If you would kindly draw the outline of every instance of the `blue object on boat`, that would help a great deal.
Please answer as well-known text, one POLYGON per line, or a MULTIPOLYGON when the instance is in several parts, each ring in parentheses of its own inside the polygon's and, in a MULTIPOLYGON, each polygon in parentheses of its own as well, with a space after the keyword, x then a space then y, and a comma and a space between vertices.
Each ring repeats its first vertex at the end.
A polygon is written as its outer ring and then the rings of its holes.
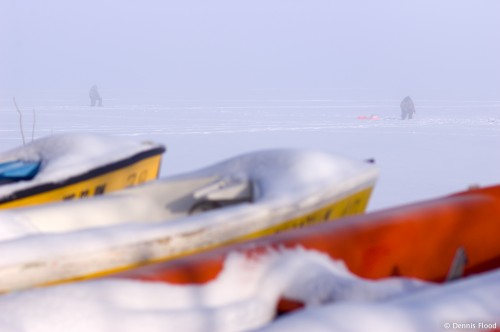
POLYGON ((19 181, 24 180, 30 180, 38 173, 41 163, 40 161, 24 161, 19 160, 15 161, 12 161, 0 163, 0 183, 7 183, 19 181))

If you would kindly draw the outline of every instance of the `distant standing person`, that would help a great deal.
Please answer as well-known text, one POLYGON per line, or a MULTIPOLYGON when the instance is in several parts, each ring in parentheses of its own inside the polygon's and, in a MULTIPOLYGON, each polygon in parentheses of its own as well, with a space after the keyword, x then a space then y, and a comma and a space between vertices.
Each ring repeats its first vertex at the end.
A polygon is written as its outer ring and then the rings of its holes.
POLYGON ((89 95, 91 102, 91 106, 95 106, 97 102, 98 107, 99 106, 102 106, 102 99, 98 91, 97 85, 93 85, 90 90, 89 95))
POLYGON ((404 120, 408 117, 408 119, 412 119, 413 116, 416 112, 414 104, 412 100, 409 96, 406 96, 402 101, 400 105, 401 111, 401 119, 404 120))

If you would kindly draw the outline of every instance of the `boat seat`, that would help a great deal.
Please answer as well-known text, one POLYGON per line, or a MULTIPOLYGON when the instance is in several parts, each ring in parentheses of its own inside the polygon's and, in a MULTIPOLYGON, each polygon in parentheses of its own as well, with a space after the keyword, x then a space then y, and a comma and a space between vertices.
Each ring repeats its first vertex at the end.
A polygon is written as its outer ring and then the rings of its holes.
POLYGON ((246 179, 230 177, 225 177, 197 190, 193 193, 193 197, 196 199, 196 203, 191 207, 189 214, 193 214, 243 202, 252 202, 254 198, 253 184, 250 180, 246 179))

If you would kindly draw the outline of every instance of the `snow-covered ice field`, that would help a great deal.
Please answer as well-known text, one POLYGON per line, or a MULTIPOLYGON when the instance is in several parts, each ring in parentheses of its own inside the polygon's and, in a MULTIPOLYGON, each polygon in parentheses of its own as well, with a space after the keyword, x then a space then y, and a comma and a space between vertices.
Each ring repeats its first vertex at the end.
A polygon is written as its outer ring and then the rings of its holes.
MULTIPOLYGON (((172 100, 157 104, 142 104, 122 103, 118 100, 105 100, 104 107, 90 108, 84 101, 64 100, 17 100, 23 114, 23 125, 27 142, 32 138, 33 108, 36 114, 35 138, 64 132, 102 133, 117 136, 131 136, 139 140, 150 140, 166 144, 168 149, 163 159, 161 177, 196 169, 250 151, 273 148, 304 148, 332 152, 358 159, 374 158, 381 169, 381 176, 371 200, 369 211, 448 194, 465 189, 471 185, 488 185, 500 182, 500 100, 485 101, 419 100, 415 98, 417 111, 416 118, 410 121, 402 121, 399 117, 399 100, 393 99, 364 101, 319 99, 315 100, 172 100), (357 117, 377 115, 380 120, 364 120, 357 117)), ((11 100, 0 100, 0 149, 4 151, 22 144, 18 115, 11 100)))
MULTIPOLYGON (((303 148, 331 152, 358 159, 375 158, 381 173, 368 209, 375 210, 450 194, 476 184, 484 186, 500 183, 500 101, 443 101, 415 99, 417 110, 416 118, 410 121, 399 120, 399 99, 365 101, 349 100, 174 100, 156 104, 122 103, 118 100, 105 100, 105 106, 91 108, 82 101, 60 100, 55 101, 18 99, 22 111, 25 140, 31 141, 34 109, 36 116, 34 138, 68 132, 98 133, 159 142, 169 147, 162 164, 161 177, 197 169, 246 152, 274 148, 303 148), (361 119, 357 117, 377 115, 377 120, 361 119)), ((491 274, 472 278, 445 288, 411 280, 394 278, 377 282, 362 280, 349 273, 341 262, 334 262, 319 253, 299 251, 275 253, 259 261, 250 261, 237 256, 231 257, 222 275, 213 283, 206 286, 179 287, 122 280, 93 281, 21 292, 0 297, 0 332, 72 332, 239 331, 253 329, 265 331, 333 331, 443 331, 447 322, 478 322, 494 324, 500 316, 498 271, 491 274), (283 293, 301 298, 311 307, 270 323, 278 299, 283 293), (317 306, 332 300, 340 303, 317 306)), ((0 100, 0 150, 4 151, 22 144, 18 114, 10 100, 0 100)))

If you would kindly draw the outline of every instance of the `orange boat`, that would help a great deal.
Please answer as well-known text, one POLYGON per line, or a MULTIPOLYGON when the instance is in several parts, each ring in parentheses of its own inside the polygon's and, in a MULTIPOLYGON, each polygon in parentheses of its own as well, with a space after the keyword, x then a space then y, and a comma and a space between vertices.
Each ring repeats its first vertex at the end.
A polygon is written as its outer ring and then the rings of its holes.
POLYGON ((172 261, 151 265, 114 275, 118 277, 183 284, 190 283, 205 283, 217 277, 228 254, 234 251, 242 252, 248 255, 258 255, 265 252, 270 248, 291 248, 299 246, 328 254, 331 258, 343 260, 350 270, 361 277, 376 279, 393 276, 403 276, 438 282, 479 273, 500 267, 500 246, 498 240, 500 233, 500 185, 479 189, 473 189, 441 198, 358 216, 347 217, 332 223, 325 223, 270 236, 253 242, 234 245, 172 261))

